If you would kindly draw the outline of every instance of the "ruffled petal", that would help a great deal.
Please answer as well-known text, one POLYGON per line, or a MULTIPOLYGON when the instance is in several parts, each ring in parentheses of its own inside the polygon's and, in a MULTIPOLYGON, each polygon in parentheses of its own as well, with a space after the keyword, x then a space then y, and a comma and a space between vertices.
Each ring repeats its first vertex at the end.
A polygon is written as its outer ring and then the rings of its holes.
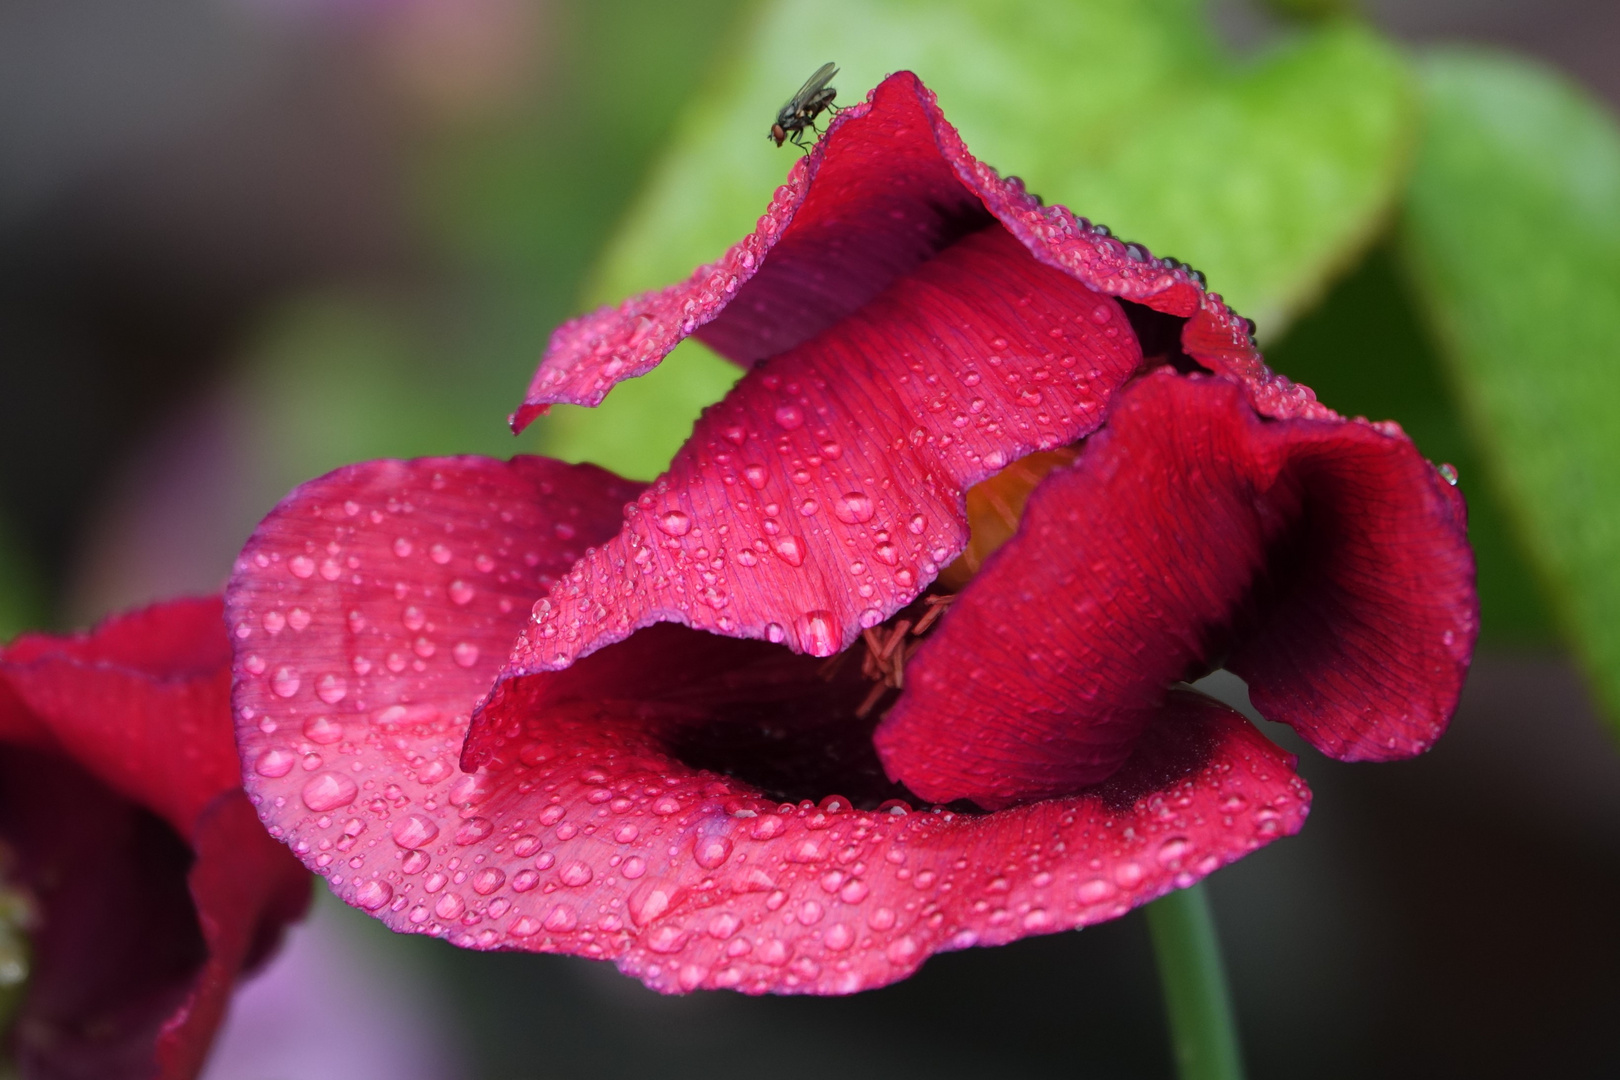
POLYGON ((1245 321, 1202 287, 1202 279, 1173 259, 1157 259, 1139 245, 1125 243, 1062 207, 1045 207, 1015 178, 1004 178, 973 157, 916 75, 902 71, 886 79, 862 102, 842 111, 809 155, 796 164, 753 233, 684 282, 572 320, 556 331, 513 423, 519 430, 554 402, 597 405, 616 382, 649 372, 682 338, 694 334, 729 358, 746 365, 802 344, 847 316, 964 235, 996 220, 1038 261, 1061 270, 1090 289, 1188 320, 1187 352, 1220 373, 1251 381, 1280 407, 1307 408, 1311 393, 1273 376, 1260 360, 1245 321))
POLYGON ((286 925, 303 917, 311 897, 311 876, 284 846, 269 836, 240 789, 219 795, 201 814, 193 841, 195 860, 186 879, 207 957, 196 973, 184 1001, 165 1020, 155 1048, 159 1080, 183 1080, 197 1075, 206 1061, 215 1033, 225 1016, 236 980, 244 973, 252 971, 278 949, 286 925))
MULTIPOLYGON (((108 619, 90 632, 69 637, 27 633, 0 652, 0 682, 38 727, 29 743, 51 747, 70 757, 126 798, 161 815, 184 837, 190 838, 197 815, 217 795, 240 785, 240 766, 229 724, 229 643, 223 628, 221 600, 212 598, 168 602, 108 619)), ((22 731, 0 721, 0 736, 24 742, 22 731)))
POLYGON ((516 628, 562 555, 523 544, 578 505, 576 540, 608 532, 619 494, 590 503, 585 487, 615 484, 601 473, 549 463, 463 461, 357 466, 306 486, 266 520, 245 553, 228 598, 234 624, 257 628, 265 613, 297 606, 311 615, 298 633, 248 634, 239 651, 236 701, 250 794, 265 821, 346 900, 402 931, 439 935, 463 947, 561 952, 607 959, 661 991, 730 986, 748 992, 846 993, 903 978, 935 951, 1001 942, 1114 917, 1302 825, 1309 797, 1289 758, 1228 709, 1196 694, 1176 694, 1128 764, 1105 784, 1074 796, 990 815, 851 809, 890 795, 864 727, 849 721, 863 681, 782 648, 668 626, 651 628, 564 671, 510 680, 501 722, 489 729, 476 772, 453 768, 472 704, 496 669, 484 656, 516 628), (291 571, 290 559, 331 542, 361 566, 332 580, 291 571), (305 679, 311 660, 351 655, 361 662, 329 702, 305 679), (418 637, 479 644, 479 659, 464 667, 414 650, 418 637), (455 602, 451 585, 483 553, 492 587, 455 602), (394 565, 443 535, 451 558, 394 565), (826 799, 781 803, 784 792, 815 789, 826 799), (400 673, 385 674, 387 656, 414 657, 400 673), (550 477, 548 492, 520 472, 550 477))
POLYGON ((1063 792, 1107 776, 1124 761, 1174 680, 1195 677, 1221 662, 1250 682, 1251 699, 1266 718, 1290 724, 1321 751, 1343 759, 1384 760, 1418 754, 1440 736, 1455 708, 1477 631, 1477 603, 1461 498, 1394 425, 1322 420, 1264 421, 1230 382, 1160 372, 1131 387, 1073 467, 1053 472, 1031 497, 1019 534, 991 558, 907 668, 907 689, 874 736, 889 774, 932 801, 970 798, 988 807, 1063 792))
POLYGON ((68 637, 27 634, 0 653, 0 839, 17 855, 16 876, 35 901, 41 925, 33 932, 34 968, 13 1036, 28 1076, 188 1079, 199 1072, 238 976, 272 952, 285 924, 301 916, 310 894, 307 871, 257 823, 240 790, 240 763, 230 729, 229 649, 219 598, 175 601, 110 619, 89 633, 68 637))
POLYGON ((1004 230, 994 225, 962 239, 821 335, 749 372, 720 404, 707 411, 667 472, 631 507, 622 533, 588 555, 543 602, 515 650, 508 675, 555 669, 655 621, 674 621, 723 634, 769 640, 818 656, 829 655, 912 600, 967 543, 964 490, 1024 454, 1069 443, 1095 428, 1113 391, 1135 372, 1141 359, 1136 339, 1117 302, 1036 261, 1004 230))

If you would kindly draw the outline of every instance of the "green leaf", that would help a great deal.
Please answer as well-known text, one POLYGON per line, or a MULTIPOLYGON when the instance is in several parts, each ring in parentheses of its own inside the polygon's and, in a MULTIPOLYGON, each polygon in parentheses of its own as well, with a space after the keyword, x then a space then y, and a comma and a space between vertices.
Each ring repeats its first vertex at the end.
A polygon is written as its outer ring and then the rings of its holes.
POLYGON ((976 155, 1025 178, 1032 190, 1112 227, 1116 233, 1197 265, 1236 308, 1274 331, 1317 296, 1373 237, 1399 191, 1415 129, 1413 97, 1401 56, 1355 23, 1334 23, 1299 36, 1254 63, 1241 62, 1221 47, 1196 0, 780 0, 766 4, 733 53, 737 59, 685 113, 671 148, 601 265, 591 297, 602 302, 678 280, 749 231, 793 161, 794 151, 769 144, 765 132, 777 107, 819 63, 831 59, 841 64, 835 83, 845 104, 859 99, 889 71, 911 68, 929 85, 976 155))
POLYGON ((1620 130, 1597 104, 1560 78, 1522 61, 1464 50, 1432 55, 1423 66, 1428 125, 1412 183, 1402 230, 1403 249, 1449 360, 1452 382, 1490 477, 1552 595, 1555 612, 1616 716, 1620 716, 1620 451, 1620 236, 1620 130))

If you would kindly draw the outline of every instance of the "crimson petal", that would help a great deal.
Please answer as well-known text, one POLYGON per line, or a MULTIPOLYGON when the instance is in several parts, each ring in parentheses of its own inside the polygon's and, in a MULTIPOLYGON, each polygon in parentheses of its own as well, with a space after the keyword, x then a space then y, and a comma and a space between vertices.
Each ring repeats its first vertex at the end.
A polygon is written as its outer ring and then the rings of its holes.
POLYGON ((1314 419, 1271 421, 1256 415, 1235 384, 1159 372, 1131 388, 1073 467, 1055 472, 1032 494, 1018 535, 990 559, 907 669, 907 690, 874 736, 889 772, 926 798, 943 801, 966 797, 989 807, 1075 789, 1118 769, 1174 680, 1199 676, 1219 661, 1249 681, 1253 704, 1269 719, 1291 724, 1319 750, 1345 760, 1385 760, 1418 754, 1440 736, 1455 708, 1477 629, 1477 605, 1462 500, 1394 425, 1314 419))
MULTIPOLYGON (((247 786, 265 821, 346 900, 402 931, 435 934, 465 947, 560 952, 608 959, 663 992, 727 986, 749 992, 847 993, 904 977, 933 952, 1091 924, 1182 885, 1303 824, 1309 796, 1288 758, 1227 708, 1191 692, 1174 695, 1128 765, 1106 783, 1077 795, 990 815, 855 810, 843 795, 785 805, 748 782, 688 762, 696 743, 713 755, 738 705, 772 731, 792 725, 795 700, 833 695, 816 662, 769 645, 659 626, 562 671, 510 681, 511 708, 490 734, 482 767, 468 774, 450 768, 473 705, 499 661, 460 665, 415 649, 419 639, 497 644, 519 628, 546 575, 566 562, 550 522, 575 520, 577 541, 608 534, 625 486, 592 470, 520 459, 512 464, 464 460, 357 466, 306 486, 267 519, 246 549, 228 598, 233 622, 249 629, 239 648, 236 698, 243 754, 258 767, 247 786), (357 672, 330 701, 302 673, 335 656, 354 656, 357 672), (355 571, 331 578, 295 571, 291 560, 326 552, 355 571), (268 612, 309 611, 303 628, 267 636, 259 627, 268 612), (483 554, 490 560, 478 592, 458 604, 451 588, 483 554), (400 673, 385 673, 387 656, 414 657, 400 673), (421 557, 438 540, 449 558, 421 557)), ((849 725, 817 701, 805 714, 824 717, 817 741, 849 725)))
POLYGON ((992 225, 959 241, 819 336, 755 369, 702 418, 666 474, 641 496, 619 535, 589 554, 541 604, 513 655, 512 673, 552 670, 655 621, 673 621, 723 634, 782 642, 797 650, 825 657, 911 600, 967 542, 964 489, 1025 453, 1069 443, 1101 422, 1102 404, 1141 362, 1136 339, 1116 302, 1033 260, 1005 230, 992 225))
POLYGON ((240 789, 240 765, 230 727, 228 643, 219 598, 172 602, 110 619, 89 633, 66 638, 27 634, 0 653, 0 834, 18 855, 17 878, 39 906, 33 975, 14 1030, 17 1051, 32 1076, 191 1078, 201 1067, 237 976, 269 955, 286 923, 300 917, 309 897, 309 875, 255 821, 240 789))
POLYGON ((104 783, 133 802, 155 811, 188 840, 199 812, 217 795, 240 784, 240 766, 229 726, 230 646, 223 629, 221 599, 214 597, 173 601, 110 618, 90 632, 67 637, 25 633, 0 653, 0 681, 8 685, 23 713, 34 718, 49 735, 25 741, 55 748, 95 774, 104 783))
POLYGON ((1246 322, 1202 289, 1201 278, 1172 259, 1156 259, 1139 245, 1125 243, 1062 207, 1045 207, 1021 185, 974 158, 940 111, 934 95, 909 71, 886 78, 864 101, 842 111, 809 155, 796 164, 753 233, 682 283, 638 296, 572 321, 557 329, 513 424, 520 429, 554 402, 597 405, 617 382, 649 372, 684 337, 693 335, 745 366, 803 343, 844 318, 963 235, 995 220, 1043 264, 1060 269, 1090 289, 1188 320, 1183 336, 1187 353, 1217 372, 1247 381, 1268 413, 1311 409, 1312 394, 1267 371, 1254 347, 1246 322))

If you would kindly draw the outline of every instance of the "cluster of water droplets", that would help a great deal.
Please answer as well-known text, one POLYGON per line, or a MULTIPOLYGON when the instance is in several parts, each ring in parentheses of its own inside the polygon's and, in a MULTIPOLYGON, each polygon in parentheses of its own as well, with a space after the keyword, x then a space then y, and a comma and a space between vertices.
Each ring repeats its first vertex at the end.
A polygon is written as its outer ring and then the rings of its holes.
POLYGON ((1016 241, 994 228, 958 244, 836 328, 758 368, 706 414, 668 472, 627 507, 624 532, 587 555, 535 609, 521 654, 528 669, 556 669, 653 621, 669 620, 716 632, 783 643, 811 655, 831 655, 908 603, 962 550, 967 534, 962 492, 1027 453, 1072 442, 1099 424, 1111 392, 1136 368, 1141 352, 1118 304, 1033 261, 1016 241))

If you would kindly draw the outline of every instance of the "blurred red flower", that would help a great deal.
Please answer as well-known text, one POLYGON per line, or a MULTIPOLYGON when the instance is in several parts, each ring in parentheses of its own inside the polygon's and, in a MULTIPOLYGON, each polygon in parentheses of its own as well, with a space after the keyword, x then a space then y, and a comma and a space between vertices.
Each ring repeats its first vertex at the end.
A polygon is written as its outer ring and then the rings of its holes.
POLYGON ((284 925, 302 916, 310 895, 308 873, 266 834, 241 791, 240 766, 229 722, 230 654, 219 598, 171 602, 108 620, 92 632, 67 638, 27 633, 0 652, 0 872, 30 907, 31 972, 26 994, 12 1023, 10 1049, 25 1077, 185 1078, 200 1071, 238 975, 262 962, 277 946, 284 925))
POLYGON ((1377 760, 1421 752, 1452 714, 1475 639, 1476 607, 1461 498, 1394 425, 1345 420, 1263 365, 1250 331, 1192 271, 1040 202, 971 157, 915 77, 901 73, 839 116, 748 237, 685 283, 576 320, 556 333, 516 424, 560 400, 592 404, 693 333, 751 371, 702 418, 664 476, 644 489, 585 465, 461 458, 355 465, 294 491, 246 547, 227 595, 236 652, 238 730, 260 816, 343 896, 393 925, 477 948, 518 948, 610 958, 655 988, 842 993, 901 979, 932 953, 1114 918, 1302 825, 1310 797, 1291 760, 1229 708, 1180 684, 1223 664, 1248 679, 1256 705, 1334 757, 1377 760))

